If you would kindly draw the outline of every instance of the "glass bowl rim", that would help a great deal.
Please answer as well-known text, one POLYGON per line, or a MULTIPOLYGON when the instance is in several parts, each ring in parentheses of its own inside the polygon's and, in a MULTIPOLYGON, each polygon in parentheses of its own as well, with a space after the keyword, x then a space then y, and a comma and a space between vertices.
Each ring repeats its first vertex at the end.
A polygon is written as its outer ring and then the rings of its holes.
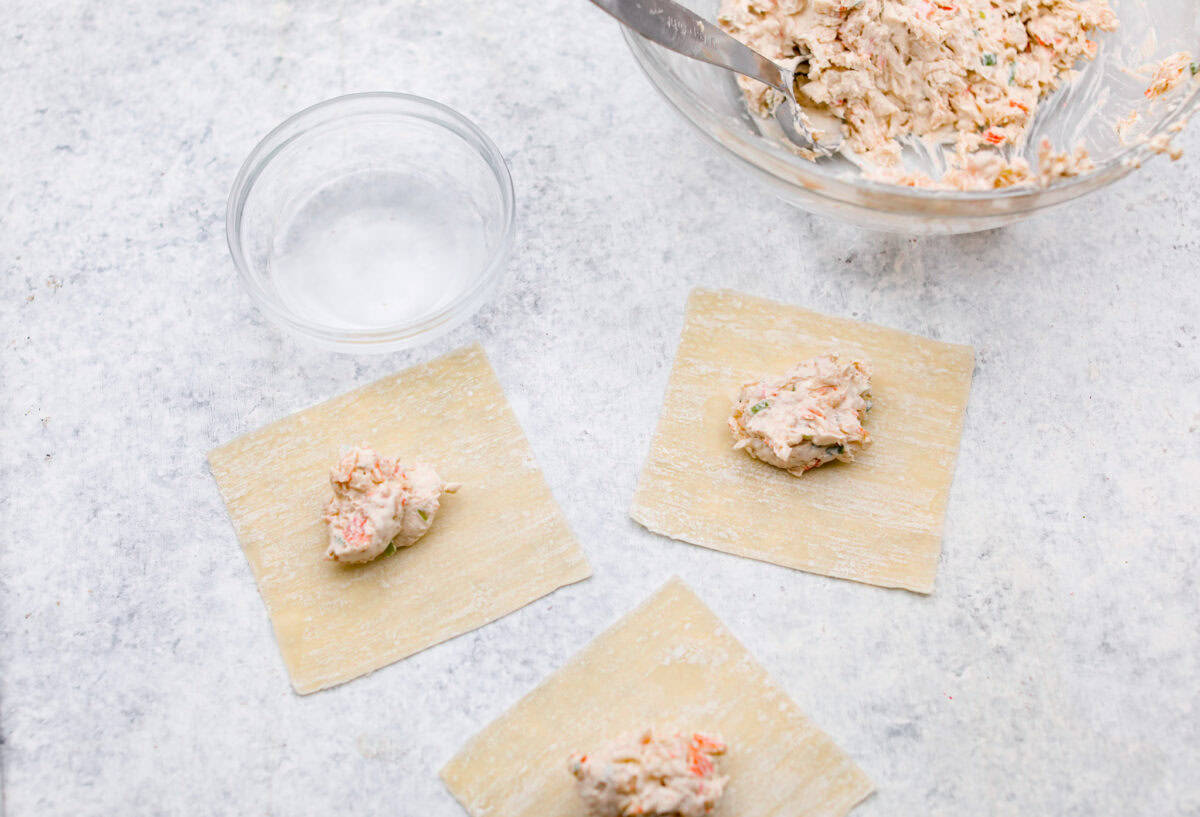
POLYGON ((399 344, 439 328, 448 329, 466 319, 477 307, 473 302, 498 280, 513 246, 515 230, 515 195, 510 170, 499 148, 476 123, 443 103, 413 94, 387 91, 370 91, 340 95, 309 106, 289 116, 262 138, 244 160, 231 188, 226 205, 226 238, 229 251, 242 282, 257 307, 278 324, 314 339, 338 346, 372 346, 399 344), (279 303, 255 278, 243 251, 241 230, 244 208, 261 174, 285 148, 310 133, 309 124, 317 125, 323 121, 346 122, 364 113, 381 113, 408 119, 418 119, 435 126, 469 145, 489 167, 500 195, 503 220, 499 243, 477 275, 475 282, 437 312, 419 320, 365 330, 354 330, 303 319, 279 303), (330 110, 363 102, 383 103, 378 110, 354 111, 322 119, 330 110))

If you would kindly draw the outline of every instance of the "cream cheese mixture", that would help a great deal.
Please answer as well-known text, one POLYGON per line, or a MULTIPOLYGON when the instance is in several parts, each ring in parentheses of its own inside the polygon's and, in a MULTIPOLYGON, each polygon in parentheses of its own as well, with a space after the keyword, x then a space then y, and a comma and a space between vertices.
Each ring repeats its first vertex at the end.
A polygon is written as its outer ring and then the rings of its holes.
POLYGON ((722 793, 729 778, 717 774, 714 758, 725 753, 726 748, 720 739, 699 733, 668 733, 647 729, 641 733, 614 741, 590 753, 573 755, 567 764, 589 817, 703 817, 711 813, 722 793))
MULTIPOLYGON (((1161 60, 1141 67, 1138 72, 1150 77, 1150 83, 1143 93, 1152 105, 1161 104, 1189 80, 1200 85, 1200 61, 1195 60, 1191 52, 1183 51, 1172 54, 1161 60)), ((1131 139, 1129 134, 1143 121, 1143 113, 1135 110, 1124 117, 1116 124, 1116 132, 1123 145, 1147 145, 1152 152, 1168 155, 1173 161, 1183 157, 1183 149, 1174 143, 1174 138, 1183 130, 1191 114, 1186 114, 1174 120, 1164 131, 1151 136, 1144 134, 1131 139)), ((1128 158, 1125 164, 1135 167, 1139 165, 1139 159, 1128 158)))
POLYGON ((1200 62, 1195 61, 1190 52, 1185 51, 1175 53, 1158 62, 1146 67, 1152 75, 1151 83, 1144 93, 1147 98, 1156 98, 1165 96, 1189 79, 1200 76, 1200 62))
MULTIPOLYGON (((869 169, 869 176, 899 184, 977 189, 1009 186, 1082 172, 1091 168, 1080 149, 1065 153, 1043 144, 1041 152, 1055 160, 1035 174, 1023 159, 1004 159, 996 148, 1022 148, 1040 100, 1064 83, 1078 61, 1096 57, 1098 33, 1117 29, 1118 21, 1106 0, 723 0, 718 20, 724 29, 763 55, 797 69, 797 98, 817 123, 833 117, 842 123, 849 153, 869 169), (901 138, 910 136, 953 146, 949 173, 941 180, 904 172, 900 166, 901 138)), ((753 111, 765 116, 784 100, 781 93, 743 77, 739 81, 753 111)))
POLYGON ((365 445, 346 450, 329 475, 334 495, 327 505, 324 518, 329 527, 329 547, 325 557, 334 561, 356 563, 374 560, 392 545, 398 548, 411 546, 428 531, 440 506, 439 500, 444 493, 454 493, 460 486, 456 483, 445 483, 431 466, 420 464, 406 467, 394 460, 382 457, 365 445))
POLYGON ((750 383, 743 387, 727 423, 735 439, 734 447, 764 462, 786 470, 796 476, 832 461, 853 461, 855 454, 870 444, 870 436, 863 426, 863 420, 871 407, 869 366, 862 361, 840 362, 837 355, 829 354, 799 363, 781 377, 750 383))

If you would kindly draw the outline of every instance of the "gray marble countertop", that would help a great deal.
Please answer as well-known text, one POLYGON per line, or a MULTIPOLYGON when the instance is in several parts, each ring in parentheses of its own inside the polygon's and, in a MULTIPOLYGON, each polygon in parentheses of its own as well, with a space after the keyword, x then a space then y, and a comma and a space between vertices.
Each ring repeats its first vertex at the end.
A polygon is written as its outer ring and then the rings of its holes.
POLYGON ((461 815, 435 774, 463 742, 674 573, 694 587, 821 727, 847 749, 879 786, 855 815, 1200 814, 1200 606, 1196 512, 1200 481, 1200 289, 1197 285, 1200 129, 1183 137, 1184 162, 1156 161, 1108 191, 1001 232, 924 240, 873 234, 787 209, 743 178, 669 110, 637 70, 614 25, 581 0, 523 4, 426 0, 136 3, 57 0, 19 5, 0 20, 0 230, 3 411, 0 672, 4 805, 9 815, 461 815), (292 694, 260 599, 203 458, 210 447, 299 408, 476 339, 486 346, 551 485, 593 563, 595 576, 479 630, 334 690, 302 698, 292 694), (977 347, 978 364, 951 501, 936 593, 923 597, 800 573, 653 537, 630 521, 626 510, 665 387, 688 289, 696 285, 730 287, 977 347), (354 358, 311 349, 283 335, 256 312, 237 281, 223 241, 224 199, 242 158, 265 132, 296 109, 346 91, 398 89, 437 98, 476 119, 509 158, 519 201, 518 243, 500 294, 470 322, 427 348, 382 357, 354 358))

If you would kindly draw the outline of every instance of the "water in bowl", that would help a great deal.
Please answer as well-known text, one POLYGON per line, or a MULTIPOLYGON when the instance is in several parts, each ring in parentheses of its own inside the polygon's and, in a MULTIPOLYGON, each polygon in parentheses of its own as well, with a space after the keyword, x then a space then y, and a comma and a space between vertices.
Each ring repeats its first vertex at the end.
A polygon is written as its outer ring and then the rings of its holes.
POLYGON ((370 170, 339 177, 290 209, 277 230, 269 264, 270 279, 281 300, 299 315, 330 327, 352 329, 381 328, 435 316, 469 287, 488 257, 483 219, 473 202, 459 189, 436 178, 402 172, 370 170))

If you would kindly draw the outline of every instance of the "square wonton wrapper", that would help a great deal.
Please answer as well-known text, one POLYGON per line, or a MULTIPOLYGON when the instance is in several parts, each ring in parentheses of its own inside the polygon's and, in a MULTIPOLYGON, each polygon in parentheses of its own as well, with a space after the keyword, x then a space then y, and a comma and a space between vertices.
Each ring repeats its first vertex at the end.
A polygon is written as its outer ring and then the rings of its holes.
POLYGON ((476 737, 441 772, 444 782, 472 817, 582 817, 584 810, 566 763, 572 751, 590 751, 606 742, 651 725, 720 735, 730 747, 717 763, 730 782, 712 817, 842 817, 873 791, 867 775, 776 686, 765 671, 682 581, 677 578, 599 637, 476 737))
POLYGON ((825 575, 927 593, 933 588, 947 503, 973 369, 973 349, 727 291, 694 290, 689 299, 685 323, 662 412, 633 501, 631 516, 651 531, 702 546, 825 575), (833 350, 847 357, 863 356, 872 363, 872 409, 865 424, 874 442, 852 463, 831 463, 797 477, 736 450, 726 421, 742 384, 781 374, 804 359, 833 350))
POLYGON ((210 452, 209 461, 272 621, 278 644, 296 692, 304 694, 351 680, 442 641, 477 628, 591 573, 587 562, 549 490, 482 348, 475 345, 381 380, 291 416, 210 452), (430 531, 417 544, 358 566, 324 560, 328 530, 321 516, 331 492, 327 476, 342 446, 364 441, 384 455, 432 464, 444 479, 463 483, 458 493, 445 497, 430 531))

